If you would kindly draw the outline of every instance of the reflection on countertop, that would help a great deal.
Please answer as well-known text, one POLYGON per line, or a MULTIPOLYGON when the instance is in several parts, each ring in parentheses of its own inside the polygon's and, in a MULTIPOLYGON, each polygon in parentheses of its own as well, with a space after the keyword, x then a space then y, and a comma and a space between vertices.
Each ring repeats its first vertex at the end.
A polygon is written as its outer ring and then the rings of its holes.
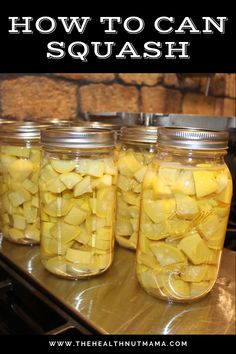
POLYGON ((0 239, 0 258, 4 261, 27 274, 29 278, 62 304, 79 319, 82 319, 100 333, 121 334, 235 334, 235 268, 236 252, 224 249, 219 277, 213 291, 205 298, 195 303, 189 304, 174 304, 158 300, 145 293, 139 285, 135 276, 135 256, 133 252, 117 246, 113 265, 107 272, 97 277, 85 280, 72 281, 57 278, 45 270, 41 264, 39 256, 39 248, 15 245, 0 239))

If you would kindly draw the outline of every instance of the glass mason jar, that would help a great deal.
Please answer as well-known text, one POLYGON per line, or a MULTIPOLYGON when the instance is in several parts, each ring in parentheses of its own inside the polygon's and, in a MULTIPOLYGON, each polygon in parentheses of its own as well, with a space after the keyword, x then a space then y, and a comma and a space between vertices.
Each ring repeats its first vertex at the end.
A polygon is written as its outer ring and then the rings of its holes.
POLYGON ((45 268, 52 273, 62 277, 74 279, 87 277, 99 274, 107 270, 112 263, 114 250, 114 236, 116 193, 116 184, 117 168, 114 157, 115 136, 114 132, 75 127, 64 129, 47 129, 42 132, 43 159, 40 175, 41 242, 41 259, 45 268))
POLYGON ((116 229, 115 233, 116 241, 122 246, 134 250, 136 249, 139 224, 140 200, 141 184, 148 165, 152 159, 156 150, 157 136, 157 127, 126 127, 122 129, 120 138, 122 146, 118 158, 118 170, 117 193, 116 229))
POLYGON ((139 241, 137 251, 137 274, 139 282, 148 293, 159 298, 179 302, 190 302, 201 298, 210 292, 217 278, 229 215, 232 192, 232 181, 230 173, 224 161, 227 145, 228 133, 179 128, 158 128, 158 149, 156 157, 150 165, 143 181, 143 188, 141 206, 139 241))
MULTIPOLYGON (((0 234, 2 234, 2 226, 3 228, 2 219, 2 204, 1 197, 4 192, 3 183, 3 179, 1 163, 0 164, 0 234)), ((1 118, 0 116, 0 132, 3 125, 8 124, 12 124, 16 123, 16 120, 12 118, 13 119, 7 118, 1 118)), ((0 156, 1 156, 1 148, 0 150, 0 156)), ((1 157, 0 157, 0 161, 1 161, 1 157)))
POLYGON ((0 163, 2 172, 1 195, 2 210, 1 213, 2 231, 4 238, 18 244, 31 245, 39 243, 40 237, 39 203, 38 186, 39 173, 41 158, 40 135, 40 130, 44 126, 28 122, 27 123, 11 124, 5 125, 0 129, 1 151, 0 163))

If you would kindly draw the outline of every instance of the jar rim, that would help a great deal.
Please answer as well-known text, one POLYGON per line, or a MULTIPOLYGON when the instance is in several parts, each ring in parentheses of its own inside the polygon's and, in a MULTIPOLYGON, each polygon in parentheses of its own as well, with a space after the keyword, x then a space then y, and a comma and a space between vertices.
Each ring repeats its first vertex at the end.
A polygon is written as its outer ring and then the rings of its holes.
POLYGON ((25 139, 35 140, 39 140, 40 138, 40 134, 41 130, 47 127, 49 125, 28 121, 26 122, 21 122, 19 123, 15 122, 11 124, 6 124, 1 125, 0 134, 0 138, 2 139, 7 138, 14 139, 27 140, 25 139))
POLYGON ((121 129, 121 133, 120 140, 124 142, 137 142, 143 143, 156 144, 158 135, 157 136, 158 131, 158 127, 151 126, 143 127, 145 126, 140 127, 136 126, 137 127, 124 127, 121 129))
POLYGON ((158 146, 164 146, 180 148, 186 149, 201 150, 224 150, 228 148, 228 143, 229 133, 226 131, 218 131, 192 128, 184 127, 159 127, 158 132, 158 146))
POLYGON ((60 147, 79 148, 83 149, 92 148, 97 148, 114 147, 116 142, 116 135, 113 130, 101 129, 88 128, 84 127, 72 126, 73 127, 60 128, 48 127, 42 130, 41 135, 41 143, 43 146, 60 147))

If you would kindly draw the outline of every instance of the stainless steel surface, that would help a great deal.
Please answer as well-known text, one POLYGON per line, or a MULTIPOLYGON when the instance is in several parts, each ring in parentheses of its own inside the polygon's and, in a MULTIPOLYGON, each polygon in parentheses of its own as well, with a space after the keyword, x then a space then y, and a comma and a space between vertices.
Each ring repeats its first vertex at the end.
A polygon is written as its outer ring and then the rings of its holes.
POLYGON ((12 263, 20 270, 27 273, 30 278, 63 304, 76 315, 101 333, 120 334, 235 334, 235 267, 236 253, 224 248, 220 274, 214 289, 207 297, 198 302, 190 304, 178 304, 168 303, 151 297, 142 290, 135 277, 135 253, 117 246, 114 263, 107 272, 97 277, 86 280, 70 281, 57 278, 46 271, 40 263, 38 247, 17 246, 3 240, 0 244, 0 258, 7 260, 12 263))
POLYGON ((150 121, 150 125, 171 127, 173 126, 177 126, 197 128, 220 131, 227 130, 231 127, 235 126, 235 117, 212 116, 187 114, 175 114, 169 113, 171 114, 162 115, 158 113, 152 115, 150 121))

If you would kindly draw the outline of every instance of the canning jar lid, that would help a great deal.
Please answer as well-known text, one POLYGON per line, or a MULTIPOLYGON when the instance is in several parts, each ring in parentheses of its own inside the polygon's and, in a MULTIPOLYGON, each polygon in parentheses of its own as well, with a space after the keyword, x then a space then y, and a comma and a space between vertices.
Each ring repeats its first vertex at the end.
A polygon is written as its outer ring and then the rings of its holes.
POLYGON ((16 123, 4 125, 1 126, 0 134, 0 138, 5 139, 3 138, 10 139, 35 140, 39 140, 40 138, 40 133, 41 129, 43 129, 49 125, 47 125, 33 122, 19 122, 21 123, 16 123))
POLYGON ((157 142, 157 136, 158 128, 156 127, 149 126, 147 127, 123 127, 121 130, 121 134, 120 139, 125 142, 138 142, 143 143, 156 144, 157 142))
POLYGON ((41 135, 41 142, 43 146, 59 147, 80 148, 98 148, 113 147, 116 142, 115 135, 115 131, 103 129, 99 130, 91 128, 84 127, 80 127, 54 128, 55 127, 42 130, 41 135))
POLYGON ((171 128, 173 127, 159 127, 158 132, 158 146, 166 146, 180 148, 198 150, 222 150, 227 149, 228 145, 228 140, 229 134, 225 131, 214 131, 208 130, 179 127, 171 128))

